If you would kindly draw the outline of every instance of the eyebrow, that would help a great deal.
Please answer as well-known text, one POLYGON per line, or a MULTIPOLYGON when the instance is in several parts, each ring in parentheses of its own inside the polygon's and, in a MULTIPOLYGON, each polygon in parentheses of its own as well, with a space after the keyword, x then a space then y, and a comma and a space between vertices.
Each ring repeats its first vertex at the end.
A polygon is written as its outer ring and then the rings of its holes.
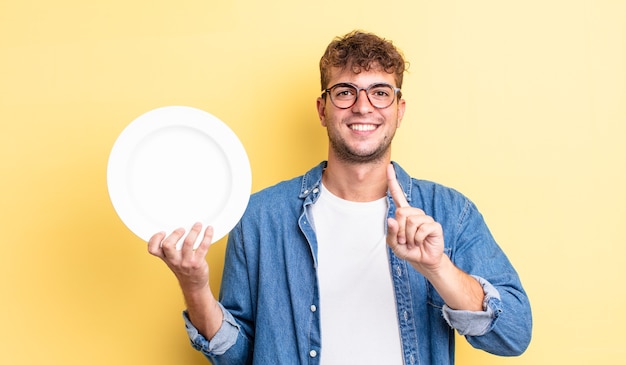
POLYGON ((351 86, 355 87, 359 89, 366 89, 373 86, 380 85, 389 86, 393 88, 397 88, 394 85, 387 82, 375 82, 364 87, 360 87, 359 85, 349 82, 339 82, 329 87, 329 89, 334 87, 341 86, 351 86))

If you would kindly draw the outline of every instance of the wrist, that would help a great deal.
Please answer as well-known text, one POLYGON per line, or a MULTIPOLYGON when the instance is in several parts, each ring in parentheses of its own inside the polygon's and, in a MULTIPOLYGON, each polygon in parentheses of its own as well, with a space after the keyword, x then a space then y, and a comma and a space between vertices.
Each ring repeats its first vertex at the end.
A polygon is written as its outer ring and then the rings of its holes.
POLYGON ((430 281, 445 280, 456 268, 452 262, 446 254, 442 254, 439 260, 436 264, 430 264, 426 265, 422 263, 420 264, 412 263, 412 266, 418 271, 427 279, 430 281))
POLYGON ((205 283, 201 285, 180 285, 186 303, 206 303, 215 300, 213 296, 212 292, 208 283, 205 283))
POLYGON ((208 284, 203 289, 183 292, 184 299, 187 307, 186 311, 189 319, 193 325, 206 339, 211 340, 221 327, 223 319, 223 313, 219 303, 215 298, 212 293, 208 284))
POLYGON ((448 256, 443 255, 440 265, 430 268, 432 269, 423 273, 425 277, 433 286, 444 301, 451 309, 458 310, 480 311, 483 310, 484 293, 481 285, 477 280, 461 270, 450 260, 448 256))

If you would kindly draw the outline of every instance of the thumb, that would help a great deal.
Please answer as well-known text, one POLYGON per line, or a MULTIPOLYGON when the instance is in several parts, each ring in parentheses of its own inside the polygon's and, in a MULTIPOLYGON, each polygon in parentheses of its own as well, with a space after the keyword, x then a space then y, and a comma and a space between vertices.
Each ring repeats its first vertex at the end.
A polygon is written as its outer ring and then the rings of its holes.
POLYGON ((387 243, 390 247, 394 248, 398 243, 397 234, 398 236, 399 227, 399 223, 393 218, 387 218, 387 243))

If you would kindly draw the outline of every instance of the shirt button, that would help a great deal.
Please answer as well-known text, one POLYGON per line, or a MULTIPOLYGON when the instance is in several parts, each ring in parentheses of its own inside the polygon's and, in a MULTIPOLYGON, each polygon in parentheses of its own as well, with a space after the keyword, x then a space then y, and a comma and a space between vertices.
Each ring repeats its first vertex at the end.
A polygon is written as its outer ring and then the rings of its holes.
POLYGON ((407 311, 404 311, 403 315, 405 320, 408 320, 409 319, 409 315, 407 311))
POLYGON ((315 358, 317 356, 317 352, 315 350, 311 350, 309 353, 310 357, 315 358))
POLYGON ((400 266, 396 266, 396 272, 398 277, 401 277, 402 275, 402 270, 400 266))
POLYGON ((318 188, 314 188, 313 191, 313 193, 317 194, 319 191, 319 189, 318 188))
POLYGON ((317 309, 315 305, 311 305, 310 308, 310 309, 312 312, 316 312, 317 309))
POLYGON ((309 193, 309 190, 306 190, 303 192, 305 195, 309 193))

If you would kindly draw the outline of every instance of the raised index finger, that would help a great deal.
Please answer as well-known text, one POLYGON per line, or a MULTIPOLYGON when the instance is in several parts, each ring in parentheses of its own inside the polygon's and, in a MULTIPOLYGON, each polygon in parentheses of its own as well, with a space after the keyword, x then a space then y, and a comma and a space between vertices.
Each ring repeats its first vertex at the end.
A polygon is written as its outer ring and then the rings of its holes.
POLYGON ((387 168, 387 176, 388 188, 389 192, 397 207, 408 207, 409 205, 404 193, 397 180, 394 167, 392 164, 389 164, 387 168))

